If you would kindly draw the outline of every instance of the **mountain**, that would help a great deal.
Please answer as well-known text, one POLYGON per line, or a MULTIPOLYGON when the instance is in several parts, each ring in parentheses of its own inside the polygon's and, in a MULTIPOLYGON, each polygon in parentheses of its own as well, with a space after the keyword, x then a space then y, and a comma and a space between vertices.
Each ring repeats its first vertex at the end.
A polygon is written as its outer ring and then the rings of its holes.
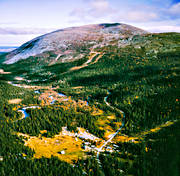
POLYGON ((0 142, 0 167, 0 175, 21 175, 26 172, 26 175, 68 175, 76 176, 89 175, 113 176, 130 175, 179 175, 179 131, 180 121, 179 104, 180 86, 179 78, 180 66, 179 62, 180 54, 180 33, 148 33, 142 30, 123 24, 101 24, 80 27, 63 29, 37 38, 23 45, 19 48, 9 53, 0 54, 0 142), (3 64, 3 61, 14 64, 3 64))
POLYGON ((48 57, 53 54, 54 56, 54 62, 57 62, 61 57, 61 62, 65 62, 82 58, 89 49, 99 47, 105 46, 114 41, 118 41, 126 38, 132 36, 137 35, 146 34, 147 32, 138 28, 129 25, 118 23, 113 23, 109 24, 108 23, 104 24, 100 24, 88 25, 77 27, 72 27, 58 30, 44 35, 36 38, 24 44, 15 50, 9 53, 6 58, 5 64, 12 64, 20 60, 25 59, 31 56, 39 56, 48 57))

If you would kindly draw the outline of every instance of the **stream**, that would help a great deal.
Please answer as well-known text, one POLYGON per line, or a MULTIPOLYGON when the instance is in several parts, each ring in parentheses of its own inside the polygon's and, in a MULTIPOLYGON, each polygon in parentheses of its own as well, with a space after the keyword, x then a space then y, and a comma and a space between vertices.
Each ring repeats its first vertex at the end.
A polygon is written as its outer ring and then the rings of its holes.
MULTIPOLYGON (((20 112, 22 112, 23 116, 24 117, 18 120, 21 120, 25 118, 29 117, 29 115, 26 110, 27 109, 31 109, 40 108, 40 106, 30 106, 28 107, 24 107, 20 109, 17 110, 20 112)), ((49 96, 49 99, 50 97, 52 101, 50 103, 51 105, 55 103, 56 101, 53 96, 49 96)), ((67 96, 62 93, 58 93, 59 96, 61 97, 65 97, 67 96)), ((35 90, 34 92, 38 94, 41 94, 39 90, 35 90)), ((16 85, 17 84, 13 85, 16 86, 16 85)), ((66 99, 64 100, 69 100, 67 99, 66 99)), ((18 86, 19 88, 19 85, 18 86)))
POLYGON ((29 115, 26 111, 26 109, 31 109, 40 108, 40 106, 31 106, 27 107, 23 107, 22 109, 18 109, 19 112, 22 112, 23 116, 23 118, 25 118, 29 117, 29 115))
MULTIPOLYGON (((104 97, 104 101, 106 105, 114 110, 119 111, 119 113, 123 115, 122 122, 122 124, 118 130, 113 134, 111 136, 108 140, 104 142, 104 143, 101 147, 97 149, 97 157, 96 157, 100 167, 102 167, 101 161, 99 160, 99 156, 100 152, 103 152, 103 148, 107 146, 107 144, 111 142, 114 137, 118 134, 125 125, 125 113, 121 110, 114 107, 109 104, 107 100, 108 98, 111 94, 111 93, 108 89, 107 91, 107 95, 108 96, 104 97)), ((36 108, 40 108, 40 106, 30 106, 28 107, 24 107, 20 109, 17 110, 20 112, 22 112, 23 115, 22 118, 15 121, 16 122, 20 120, 24 119, 30 116, 27 112, 26 109, 30 109, 30 108, 34 109, 36 108)), ((51 103, 51 105, 55 103, 56 101, 52 95, 49 96, 49 97, 51 100, 50 105, 51 103)), ((10 82, 11 85, 19 87, 23 87, 23 86, 16 84, 12 84, 14 83, 10 82)), ((67 97, 66 95, 62 93, 58 93, 59 96, 62 97, 67 97)), ((39 90, 35 90, 34 93, 38 94, 42 94, 41 93, 39 90)), ((66 101, 69 99, 67 98, 65 99, 63 100, 66 101)), ((87 104, 88 106, 88 101, 87 104)))
MULTIPOLYGON (((23 113, 22 114, 22 118, 19 119, 13 122, 16 122, 20 120, 24 119, 30 116, 27 112, 26 109, 31 109, 40 108, 40 106, 29 106, 27 107, 19 108, 18 111, 19 112, 23 113)), ((11 82, 7 82, 10 84, 16 87, 24 88, 22 87, 25 87, 19 84, 15 84, 11 82)), ((50 103, 51 105, 55 103, 56 101, 53 96, 50 95, 49 98, 51 98, 52 101, 50 103)), ((66 95, 62 93, 58 93, 59 96, 62 97, 67 97, 66 95)), ((38 94, 42 94, 41 93, 39 90, 35 90, 34 93, 38 94)), ((66 100, 65 98, 64 101, 68 101, 68 97, 66 100)))
MULTIPOLYGON (((104 97, 104 102, 105 102, 107 106, 112 107, 110 108, 115 109, 121 113, 119 114, 123 114, 122 124, 120 128, 113 134, 112 135, 107 141, 105 141, 103 145, 98 149, 97 154, 97 159, 99 159, 99 153, 103 151, 102 150, 108 143, 112 141, 112 140, 121 130, 124 127, 125 123, 125 113, 123 111, 116 108, 115 108, 109 104, 107 100, 109 96, 111 93, 108 89, 107 91, 107 95, 108 96, 104 97)), ((30 116, 29 115, 26 110, 27 109, 31 109, 40 108, 40 106, 30 106, 28 107, 24 107, 17 110, 20 112, 22 112, 23 116, 21 119, 14 121, 16 122, 18 121, 26 118, 30 116)), ((51 105, 55 103, 56 101, 52 95, 49 96, 49 97, 51 100, 50 105, 51 103, 51 105)), ((8 83, 10 84, 17 87, 24 87, 18 84, 14 84, 11 82, 8 83)), ((59 96, 62 97, 67 97, 66 95, 62 93, 58 93, 59 96)), ((35 90, 34 93, 38 94, 42 94, 41 93, 39 90, 35 90)), ((68 101, 68 97, 67 99, 64 99, 64 101, 68 101)), ((88 106, 88 101, 87 104, 88 106)))

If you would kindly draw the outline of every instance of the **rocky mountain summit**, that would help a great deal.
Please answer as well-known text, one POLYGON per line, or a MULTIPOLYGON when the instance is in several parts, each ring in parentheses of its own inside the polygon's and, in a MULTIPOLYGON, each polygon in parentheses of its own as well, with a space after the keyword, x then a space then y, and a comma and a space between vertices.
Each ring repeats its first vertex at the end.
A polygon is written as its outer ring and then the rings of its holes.
POLYGON ((105 24, 100 24, 88 25, 77 27, 72 27, 58 30, 38 37, 24 44, 18 48, 8 54, 6 58, 5 64, 12 64, 23 59, 26 59, 31 56, 40 56, 47 57, 51 54, 55 55, 54 56, 54 62, 60 61, 61 62, 66 62, 82 58, 90 49, 104 46, 109 44, 113 44, 114 41, 121 41, 135 35, 140 35, 148 33, 143 30, 129 25, 118 23, 113 23, 109 24, 107 23, 105 24))

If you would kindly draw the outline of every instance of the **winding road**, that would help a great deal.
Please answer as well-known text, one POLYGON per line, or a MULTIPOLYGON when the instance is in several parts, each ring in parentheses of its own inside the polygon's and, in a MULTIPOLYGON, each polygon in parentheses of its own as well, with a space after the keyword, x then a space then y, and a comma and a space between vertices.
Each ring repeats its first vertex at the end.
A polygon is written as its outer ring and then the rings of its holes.
POLYGON ((99 52, 93 51, 92 51, 88 54, 90 54, 89 59, 84 63, 80 66, 77 66, 70 68, 69 72, 70 71, 79 70, 80 69, 91 65, 97 63, 95 62, 99 62, 97 61, 104 55, 99 52), (97 57, 94 62, 93 59, 97 56, 97 57), (100 55, 98 56, 96 55, 100 55))
POLYGON ((115 108, 108 103, 107 100, 109 96, 111 93, 110 94, 109 90, 107 90, 108 95, 105 97, 104 98, 104 102, 105 102, 107 106, 112 107, 110 108, 115 109, 121 113, 119 114, 123 114, 123 118, 121 127, 113 134, 112 135, 107 141, 105 141, 103 145, 99 148, 98 147, 97 158, 99 161, 99 156, 100 152, 103 152, 103 148, 106 147, 107 144, 111 142, 114 137, 119 133, 124 126, 125 124, 125 113, 123 111, 116 108, 115 108))

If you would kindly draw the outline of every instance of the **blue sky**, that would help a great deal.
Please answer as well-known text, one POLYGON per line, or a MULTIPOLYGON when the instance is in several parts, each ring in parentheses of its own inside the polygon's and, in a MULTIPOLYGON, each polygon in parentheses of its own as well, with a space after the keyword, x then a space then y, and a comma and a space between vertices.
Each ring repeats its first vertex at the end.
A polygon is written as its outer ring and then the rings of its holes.
POLYGON ((35 37, 54 30, 67 27, 98 23, 113 22, 117 22, 130 24, 138 27, 142 28, 151 32, 169 32, 171 31, 180 32, 180 0, 0 0, 0 46, 4 45, 8 46, 9 45, 13 46, 14 45, 18 46, 31 39, 35 37))

